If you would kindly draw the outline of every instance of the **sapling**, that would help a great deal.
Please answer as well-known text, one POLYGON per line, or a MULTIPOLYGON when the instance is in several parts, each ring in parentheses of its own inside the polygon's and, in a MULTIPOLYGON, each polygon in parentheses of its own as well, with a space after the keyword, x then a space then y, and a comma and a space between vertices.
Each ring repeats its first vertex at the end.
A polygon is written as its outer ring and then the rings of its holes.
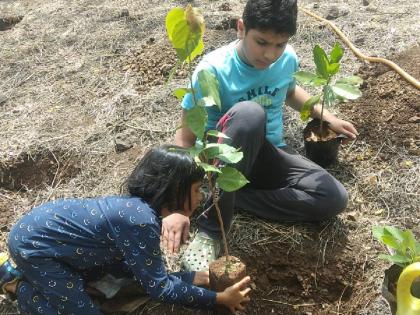
POLYGON ((391 309, 391 314, 402 315, 416 315, 420 314, 420 283, 418 280, 420 276, 420 243, 416 240, 412 230, 401 230, 395 227, 389 226, 376 226, 372 228, 373 236, 388 247, 390 254, 380 254, 379 257, 394 264, 386 271, 382 288, 382 294, 388 302, 391 309))
POLYGON ((373 236, 379 241, 391 249, 394 252, 391 254, 380 254, 379 258, 387 260, 399 266, 404 268, 409 265, 416 262, 420 262, 420 243, 416 240, 414 235, 411 230, 405 230, 403 231, 395 227, 389 226, 376 226, 372 228, 373 236))
POLYGON ((190 128, 198 140, 194 147, 187 149, 194 158, 198 165, 205 169, 207 182, 211 192, 222 234, 225 256, 228 263, 229 254, 224 227, 218 203, 216 184, 224 191, 231 192, 239 189, 249 182, 238 170, 228 165, 238 163, 243 157, 243 153, 230 145, 210 142, 208 137, 228 138, 226 135, 216 130, 205 130, 208 118, 206 107, 217 106, 221 111, 221 104, 218 89, 219 84, 214 74, 207 70, 202 70, 197 73, 198 89, 192 86, 193 80, 191 62, 204 51, 203 35, 205 27, 204 20, 199 10, 188 5, 185 10, 181 8, 174 8, 166 15, 166 25, 167 35, 177 53, 178 61, 174 69, 182 65, 187 66, 189 81, 191 87, 174 90, 174 95, 181 100, 187 93, 191 93, 194 106, 187 111, 186 120, 187 126, 181 126, 190 128))
POLYGON ((344 52, 339 43, 336 43, 332 49, 328 57, 326 53, 319 45, 315 45, 313 52, 313 58, 316 68, 315 73, 304 71, 298 71, 293 75, 299 83, 316 87, 321 87, 321 91, 318 95, 313 96, 304 103, 300 112, 301 119, 304 121, 308 120, 315 104, 321 103, 319 139, 323 141, 323 124, 324 106, 330 107, 340 102, 358 99, 362 94, 359 88, 363 81, 359 76, 351 76, 335 80, 335 75, 340 71, 340 62, 343 56, 344 52))

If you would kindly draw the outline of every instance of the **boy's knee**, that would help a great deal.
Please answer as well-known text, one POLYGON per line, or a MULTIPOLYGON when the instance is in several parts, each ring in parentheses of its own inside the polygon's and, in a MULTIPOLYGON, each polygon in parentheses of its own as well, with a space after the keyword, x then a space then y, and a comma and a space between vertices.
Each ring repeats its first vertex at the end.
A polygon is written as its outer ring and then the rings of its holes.
POLYGON ((317 214, 317 220, 321 221, 330 219, 335 217, 345 210, 347 206, 348 202, 348 193, 342 184, 338 183, 335 189, 331 189, 321 201, 318 204, 315 210, 317 214))
POLYGON ((244 129, 251 130, 257 128, 265 128, 266 115, 265 111, 262 106, 255 102, 249 101, 244 101, 235 104, 230 110, 230 115, 233 119, 237 120, 237 123, 244 129))

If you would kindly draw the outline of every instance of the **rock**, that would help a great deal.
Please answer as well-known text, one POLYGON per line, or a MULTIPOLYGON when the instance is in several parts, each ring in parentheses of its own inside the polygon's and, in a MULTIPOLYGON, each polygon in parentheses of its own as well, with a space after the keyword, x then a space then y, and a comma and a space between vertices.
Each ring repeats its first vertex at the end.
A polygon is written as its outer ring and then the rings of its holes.
POLYGON ((369 0, 363 0, 362 2, 363 6, 368 6, 370 4, 369 0))
POLYGON ((314 3, 313 6, 314 9, 318 9, 319 7, 319 3, 314 3))
POLYGON ((362 46, 365 42, 365 38, 363 37, 359 37, 355 39, 354 43, 357 45, 358 45, 362 46))
POLYGON ((356 222, 357 220, 357 215, 356 211, 352 211, 352 212, 347 213, 347 219, 351 221, 356 222))
POLYGON ((338 7, 336 6, 332 6, 328 11, 327 16, 326 14, 326 19, 329 20, 333 20, 337 19, 340 15, 340 12, 338 7))
POLYGON ((8 98, 5 96, 0 94, 0 105, 5 102, 6 102, 8 98))
POLYGON ((118 153, 120 153, 128 150, 132 148, 133 146, 133 144, 129 143, 119 139, 118 138, 115 142, 115 151, 118 153))
POLYGON ((127 9, 122 9, 119 16, 122 17, 128 17, 129 15, 129 10, 127 9))
MULTIPOLYGON (((409 122, 414 123, 416 123, 420 121, 420 116, 414 116, 410 118, 409 117, 409 122)), ((0 98, 0 104, 1 102, 1 96, 0 98)))
POLYGON ((230 11, 233 9, 229 6, 231 5, 227 2, 224 3, 223 3, 219 6, 219 10, 222 11, 230 11))

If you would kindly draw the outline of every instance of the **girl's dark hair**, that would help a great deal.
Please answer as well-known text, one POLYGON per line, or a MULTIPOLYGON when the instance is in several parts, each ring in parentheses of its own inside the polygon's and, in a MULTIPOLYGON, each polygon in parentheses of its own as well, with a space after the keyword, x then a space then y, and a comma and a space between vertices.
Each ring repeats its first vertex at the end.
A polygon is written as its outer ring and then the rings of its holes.
POLYGON ((297 0, 248 0, 243 13, 243 19, 246 32, 252 29, 263 31, 273 31, 276 33, 285 33, 292 37, 296 33, 297 27, 297 0))
POLYGON ((130 195, 139 197, 150 205, 154 210, 161 211, 165 206, 170 211, 179 210, 183 210, 184 202, 188 199, 191 203, 191 188, 192 184, 203 179, 204 175, 204 170, 195 163, 193 158, 181 147, 173 145, 163 145, 149 150, 140 161, 126 181, 125 183, 126 189, 130 195))

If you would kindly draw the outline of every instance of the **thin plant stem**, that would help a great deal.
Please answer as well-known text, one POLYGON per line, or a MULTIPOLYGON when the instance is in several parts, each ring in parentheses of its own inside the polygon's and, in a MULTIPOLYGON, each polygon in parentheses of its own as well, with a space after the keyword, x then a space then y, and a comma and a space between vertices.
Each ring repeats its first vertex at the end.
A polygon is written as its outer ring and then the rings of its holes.
POLYGON ((323 138, 323 132, 322 134, 323 128, 323 120, 324 104, 324 96, 322 102, 321 106, 320 123, 320 138, 321 142, 323 138))
POLYGON ((223 243, 224 248, 224 252, 226 259, 227 264, 229 261, 229 253, 227 244, 226 233, 225 233, 223 220, 221 215, 221 211, 219 206, 218 201, 216 194, 216 189, 215 185, 212 184, 211 177, 211 173, 209 172, 208 171, 207 176, 208 180, 210 189, 212 193, 213 203, 214 205, 216 210, 217 216, 221 230, 223 243))
MULTIPOLYGON (((210 189, 212 194, 213 202, 215 206, 216 211, 219 224, 221 229, 224 251, 227 264, 229 261, 229 254, 223 220, 221 215, 221 211, 219 206, 216 194, 216 187, 212 184, 211 177, 212 174, 209 172, 207 172, 207 178, 210 189)), ((195 106, 199 106, 198 103, 196 94, 194 88, 192 84, 193 80, 192 79, 192 75, 191 54, 188 57, 188 76, 191 83, 191 89, 193 100, 195 106)), ((207 144, 207 139, 205 135, 202 141, 205 148, 207 144)))

